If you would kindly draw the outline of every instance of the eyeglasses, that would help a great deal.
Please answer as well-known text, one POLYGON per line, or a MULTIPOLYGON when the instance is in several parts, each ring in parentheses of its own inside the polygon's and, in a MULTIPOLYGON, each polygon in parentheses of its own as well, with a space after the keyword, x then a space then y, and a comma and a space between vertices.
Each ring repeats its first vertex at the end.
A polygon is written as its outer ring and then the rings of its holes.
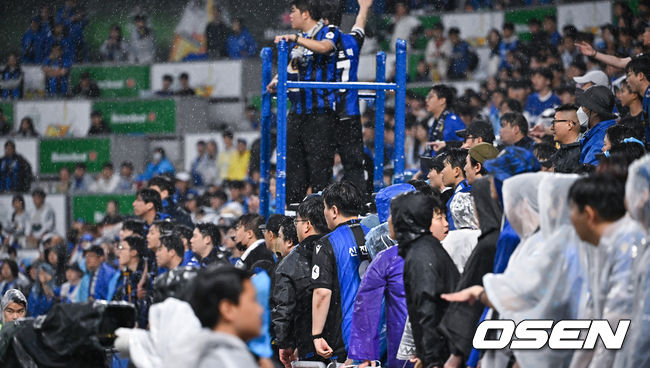
POLYGON ((296 225, 301 222, 306 222, 310 220, 308 220, 295 218, 295 219, 293 220, 294 226, 298 226, 296 225))

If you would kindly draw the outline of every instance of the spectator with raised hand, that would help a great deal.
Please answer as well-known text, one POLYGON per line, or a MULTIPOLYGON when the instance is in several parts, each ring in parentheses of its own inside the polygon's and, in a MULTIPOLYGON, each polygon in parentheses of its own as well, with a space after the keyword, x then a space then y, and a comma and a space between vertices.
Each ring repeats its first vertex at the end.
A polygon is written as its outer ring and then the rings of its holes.
POLYGON ((21 155, 16 152, 16 144, 11 140, 7 140, 4 145, 4 151, 5 155, 0 160, 0 192, 28 192, 34 179, 31 166, 27 160, 21 155))
POLYGON ((126 40, 124 40, 121 27, 116 24, 111 26, 109 37, 104 42, 99 51, 103 62, 126 62, 129 60, 130 46, 126 40))
POLYGON ((0 99, 17 99, 23 97, 23 80, 24 74, 18 62, 17 54, 13 53, 9 54, 5 68, 0 73, 0 99))
POLYGON ((227 46, 228 56, 232 59, 238 59, 250 57, 256 57, 257 47, 255 40, 246 27, 244 27, 243 20, 240 18, 236 18, 232 23, 232 31, 227 40, 227 46))
MULTIPOLYGON (((619 57, 602 53, 595 50, 591 44, 585 41, 581 41, 575 44, 581 54, 590 57, 592 57, 601 62, 610 65, 620 68, 625 68, 628 63, 632 60, 632 57, 619 57)), ((650 23, 647 23, 645 27, 642 35, 643 43, 643 47, 646 49, 650 47, 650 23)))

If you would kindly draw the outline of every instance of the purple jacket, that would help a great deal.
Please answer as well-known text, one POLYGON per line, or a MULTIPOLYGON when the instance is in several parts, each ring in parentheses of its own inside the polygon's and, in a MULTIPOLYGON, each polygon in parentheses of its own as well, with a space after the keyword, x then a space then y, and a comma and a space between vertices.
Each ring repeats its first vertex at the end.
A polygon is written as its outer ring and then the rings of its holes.
MULTIPOLYGON (((407 317, 407 310, 403 280, 404 260, 398 254, 398 246, 393 246, 379 253, 370 264, 362 280, 355 300, 351 328, 348 357, 355 360, 380 360, 379 338, 382 298, 385 298, 387 331, 388 367, 402 368, 405 362, 396 359, 397 353, 407 317)), ((410 362, 407 366, 411 366, 410 362)))

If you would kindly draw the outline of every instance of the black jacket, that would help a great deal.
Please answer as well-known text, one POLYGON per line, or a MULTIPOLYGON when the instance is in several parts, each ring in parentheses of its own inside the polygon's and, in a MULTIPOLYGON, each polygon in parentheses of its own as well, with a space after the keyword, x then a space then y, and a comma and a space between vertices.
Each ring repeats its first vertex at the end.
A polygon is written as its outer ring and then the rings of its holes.
MULTIPOLYGON (((456 290, 460 290, 475 285, 482 285, 482 277, 487 273, 492 272, 497 241, 500 233, 500 221, 503 214, 498 201, 491 198, 489 178, 483 178, 474 182, 472 186, 472 195, 474 199, 481 232, 478 242, 469 257, 465 265, 464 270, 457 285, 456 290)), ((484 308, 484 304, 478 303, 471 304, 465 303, 450 303, 448 308, 438 328, 441 333, 446 337, 449 342, 450 353, 463 356, 466 360, 472 348, 472 342, 475 330, 484 308)))
POLYGON ((256 267, 264 269, 269 275, 269 276, 273 275, 273 271, 275 264, 275 259, 272 252, 267 248, 265 243, 263 242, 254 249, 248 254, 246 259, 238 263, 236 266, 250 271, 254 271, 256 267), (240 264, 244 264, 241 267, 240 264))
POLYGON ((22 156, 18 154, 14 154, 11 158, 6 156, 0 159, 0 192, 6 191, 11 192, 28 192, 34 179, 31 166, 27 160, 22 156))
POLYGON ((314 244, 320 239, 322 235, 312 235, 296 246, 293 251, 284 258, 277 266, 274 273, 274 284, 271 296, 271 321, 275 339, 275 345, 281 348, 298 348, 300 359, 306 359, 315 352, 314 346, 311 337, 312 317, 311 313, 312 303, 311 273, 314 244))
POLYGON ((581 147, 579 142, 576 142, 564 145, 560 143, 560 148, 555 152, 551 158, 554 165, 554 171, 558 173, 575 173, 577 169, 581 167, 580 162, 581 147))
POLYGON ((194 225, 192 221, 191 217, 185 210, 178 206, 176 204, 171 198, 171 196, 162 200, 163 208, 162 214, 163 213, 167 215, 178 223, 185 225, 191 228, 194 228, 194 225))
POLYGON ((449 351, 445 337, 438 332, 437 328, 449 304, 440 298, 440 294, 454 291, 459 278, 459 273, 451 258, 437 239, 432 236, 429 229, 433 212, 433 202, 424 193, 411 192, 395 197, 391 203, 391 216, 397 239, 400 254, 404 259, 404 284, 408 312, 412 328, 417 354, 425 367, 437 365, 442 366, 448 357, 449 351))

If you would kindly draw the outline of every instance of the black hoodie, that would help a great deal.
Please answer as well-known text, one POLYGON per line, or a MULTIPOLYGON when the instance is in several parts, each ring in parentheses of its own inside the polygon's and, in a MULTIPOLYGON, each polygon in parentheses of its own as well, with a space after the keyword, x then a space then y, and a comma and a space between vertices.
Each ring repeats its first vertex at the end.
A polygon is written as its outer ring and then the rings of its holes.
POLYGON ((434 204, 431 198, 421 192, 409 192, 395 197, 391 203, 391 219, 398 244, 399 253, 404 259, 404 284, 407 306, 418 358, 422 361, 424 367, 442 366, 450 354, 444 337, 436 329, 446 310, 449 303, 440 298, 441 294, 453 291, 459 278, 459 273, 451 258, 437 239, 433 237, 429 230, 433 214, 434 204))
MULTIPOLYGON (((482 285, 482 277, 487 273, 492 272, 497 241, 499 236, 502 211, 498 201, 491 197, 490 178, 482 178, 474 182, 471 193, 474 199, 481 234, 475 247, 467 260, 463 273, 455 290, 461 290, 474 285, 482 285)), ((478 303, 471 304, 464 302, 462 303, 451 303, 438 328, 441 333, 446 337, 449 342, 450 352, 456 355, 462 355, 466 360, 472 348, 472 342, 475 330, 484 308, 484 304, 478 303)))

